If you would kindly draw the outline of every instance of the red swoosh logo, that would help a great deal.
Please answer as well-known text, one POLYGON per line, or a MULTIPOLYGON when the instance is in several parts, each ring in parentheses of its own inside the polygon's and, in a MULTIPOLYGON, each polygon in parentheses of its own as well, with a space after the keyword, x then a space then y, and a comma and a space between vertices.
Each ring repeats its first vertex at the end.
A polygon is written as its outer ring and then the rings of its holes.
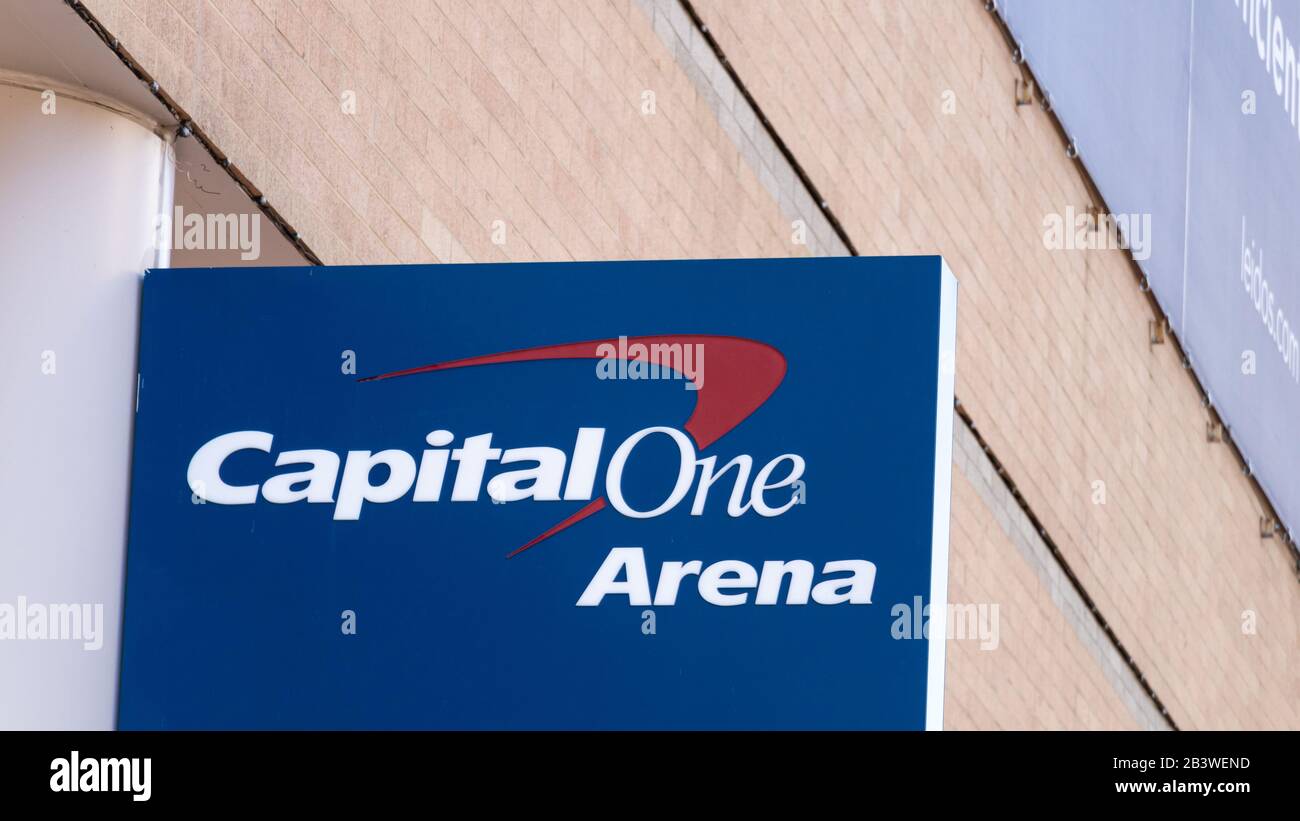
MULTIPOLYGON (((696 406, 683 427, 695 442, 698 450, 707 448, 749 416, 773 394, 785 375, 786 363, 784 356, 770 345, 745 338, 710 335, 663 335, 626 338, 624 351, 639 343, 645 346, 646 356, 635 360, 662 366, 672 366, 669 346, 699 344, 709 360, 707 386, 697 379, 696 406)), ((361 378, 358 382, 371 382, 424 373, 495 364, 566 359, 605 359, 599 348, 613 345, 616 358, 631 360, 630 356, 620 355, 619 338, 536 347, 442 362, 361 378)), ((574 514, 508 554, 512 557, 603 509, 606 505, 605 497, 599 497, 574 514)))

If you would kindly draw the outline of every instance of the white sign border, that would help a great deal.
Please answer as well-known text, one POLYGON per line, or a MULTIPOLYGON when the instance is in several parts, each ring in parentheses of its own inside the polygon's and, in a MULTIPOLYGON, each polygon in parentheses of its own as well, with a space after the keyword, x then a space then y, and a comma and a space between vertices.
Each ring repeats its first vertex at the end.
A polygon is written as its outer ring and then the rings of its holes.
POLYGON ((933 512, 931 547, 931 577, 928 626, 929 634, 925 726, 926 731, 943 729, 947 622, 947 601, 952 470, 952 454, 955 384, 957 280, 944 260, 940 257, 939 343, 938 347, 933 512))

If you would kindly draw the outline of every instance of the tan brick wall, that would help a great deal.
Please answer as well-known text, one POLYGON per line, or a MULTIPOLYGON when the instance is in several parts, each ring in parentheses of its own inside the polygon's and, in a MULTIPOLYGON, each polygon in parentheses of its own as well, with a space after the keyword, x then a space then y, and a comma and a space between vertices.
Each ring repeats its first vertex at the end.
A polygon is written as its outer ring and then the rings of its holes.
POLYGON ((987 728, 1022 729, 1168 729, 1168 723, 1095 617, 1002 479, 974 433, 958 418, 955 425, 949 601, 965 607, 997 605, 996 619, 988 618, 982 626, 996 627, 996 641, 988 641, 989 630, 973 630, 969 615, 961 628, 957 612, 950 614, 945 726, 954 729, 987 728))
POLYGON ((658 42, 641 14, 624 3, 435 3, 304 0, 95 0, 86 4, 290 221, 325 263, 536 260, 790 254, 773 204, 754 178, 736 174, 737 153, 658 42), (502 247, 490 242, 495 220, 506 222, 508 242, 502 247), (641 115, 642 91, 655 90, 656 114, 641 115), (356 114, 343 112, 344 92, 355 93, 356 114))
MULTIPOLYGON (((1223 447, 1206 445, 1198 397, 1167 346, 1151 354, 1145 342, 1148 310, 1118 253, 1048 253, 1039 240, 1043 214, 1087 202, 1084 189, 1043 112, 1012 105, 1013 70, 999 36, 976 0, 807 4, 712 0, 698 6, 742 76, 864 253, 941 251, 960 278, 958 392, 1089 590, 1182 726, 1298 726, 1300 588, 1276 546, 1257 539, 1251 491, 1223 447), (1259 636, 1241 636, 1239 615, 1247 607, 1259 612, 1259 636), (1107 505, 1091 504, 1092 480, 1107 482, 1107 505), (944 89, 956 93, 957 115, 938 113, 944 89)), ((366 0, 86 0, 87 6, 232 159, 327 263, 766 256, 807 252, 790 243, 790 214, 736 141, 736 130, 668 46, 643 6, 625 1, 497 2, 366 0), (496 219, 508 226, 505 246, 490 242, 496 219), (655 114, 641 113, 646 90, 655 93, 655 114), (355 91, 356 114, 346 114, 340 101, 355 91)), ((1121 672, 1110 670, 1068 606, 1007 530, 985 487, 959 473, 954 479, 952 600, 1001 604, 1002 645, 996 652, 954 641, 949 652, 948 725, 955 727, 1141 727, 1121 672)))
POLYGON ((1050 593, 1025 562, 1015 561, 1014 547, 993 518, 968 477, 959 472, 953 476, 953 521, 949 595, 953 602, 999 604, 999 640, 995 649, 982 649, 979 640, 951 640, 948 645, 945 727, 951 729, 1140 729, 1094 659, 1086 651, 1063 613, 1052 603, 1050 593))
MULTIPOLYGON (((1205 442, 1205 415, 1194 387, 1170 345, 1151 349, 1146 342, 1150 309, 1120 251, 1047 251, 1042 244, 1042 218, 1090 203, 1082 177, 1066 157, 1048 116, 1037 107, 1012 104, 1016 71, 994 23, 977 0, 912 0, 908 2, 824 0, 701 0, 695 5, 737 70, 863 253, 942 252, 961 280, 957 393, 1175 720, 1182 727, 1300 727, 1300 585, 1282 547, 1258 537, 1259 510, 1251 488, 1225 447, 1205 442), (1242 635, 1244 610, 1258 613, 1258 635, 1242 635), (1094 504, 1092 482, 1106 482, 1106 504, 1094 504), (943 94, 953 91, 957 113, 942 114, 943 94)), ((972 523, 955 507, 954 553, 968 559, 972 523)), ((1051 664, 1056 650, 1044 647, 1041 662, 1051 664)))

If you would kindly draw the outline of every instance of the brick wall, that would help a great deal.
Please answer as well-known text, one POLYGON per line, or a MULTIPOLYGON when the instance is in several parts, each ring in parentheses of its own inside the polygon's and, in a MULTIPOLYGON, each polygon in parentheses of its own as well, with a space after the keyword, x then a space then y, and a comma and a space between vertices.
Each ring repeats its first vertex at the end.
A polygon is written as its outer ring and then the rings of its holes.
POLYGON ((775 207, 754 179, 736 175, 737 151, 711 117, 701 116, 694 91, 636 9, 608 4, 337 2, 322 0, 106 0, 86 4, 302 234, 325 263, 535 260, 785 254, 791 250, 774 220, 775 207), (505 221, 507 241, 503 247, 490 242, 495 221, 505 221), (655 115, 641 114, 644 90, 655 91, 655 115))
MULTIPOLYGON (((1146 345, 1148 309, 1120 252, 1047 252, 1041 243, 1042 216, 1089 200, 1045 113, 1013 105, 1014 68, 994 24, 977 0, 858 2, 701 0, 696 6, 750 91, 863 253, 942 252, 960 279, 958 393, 1070 565, 1181 727, 1300 727, 1300 588, 1281 549, 1257 538, 1257 507, 1249 486, 1223 446, 1206 444, 1200 400, 1170 349, 1146 345), (1241 612, 1258 612, 1258 635, 1242 635, 1241 612), (1105 481, 1106 503, 1094 504, 1094 481, 1105 481), (941 113, 947 90, 957 113, 941 113)), ((83 0, 327 263, 773 256, 842 251, 825 220, 674 0, 455 1, 340 0, 83 0), (791 243, 795 218, 811 228, 809 245, 791 243)), ((1024 514, 967 444, 955 459, 951 600, 999 604, 1002 635, 997 651, 956 640, 949 649, 949 727, 1155 727, 1151 704, 1039 543, 1026 534, 1024 514)))
POLYGON ((700 0, 696 7, 739 74, 863 253, 942 252, 960 279, 957 393, 1179 727, 1300 727, 1300 586, 1284 549, 1258 537, 1259 505, 1227 448, 1205 441, 1205 411, 1172 346, 1148 346, 1149 307, 1120 251, 1047 251, 1042 241, 1043 217, 1092 202, 1046 113, 1037 106, 1014 106, 1016 67, 983 3, 972 0, 737 2, 700 0), (1258 634, 1243 635, 1243 611, 1257 613, 1258 634), (1097 481, 1104 482, 1105 504, 1093 501, 1097 481))
POLYGON ((961 634, 950 629, 945 714, 945 726, 954 729, 1000 728, 1005 729, 1166 729, 1169 725, 1103 629, 1004 482, 973 432, 957 417, 954 427, 954 463, 949 600, 964 605, 997 604, 997 642, 981 641, 968 620, 961 634))

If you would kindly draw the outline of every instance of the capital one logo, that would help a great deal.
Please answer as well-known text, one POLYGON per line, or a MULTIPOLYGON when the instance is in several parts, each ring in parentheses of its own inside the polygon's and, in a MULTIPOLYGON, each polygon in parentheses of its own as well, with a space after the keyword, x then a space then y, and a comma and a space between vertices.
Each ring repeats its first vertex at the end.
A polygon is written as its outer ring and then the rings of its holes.
MULTIPOLYGON (((437 428, 423 437, 426 447, 417 456, 404 450, 350 450, 343 457, 328 448, 278 452, 273 466, 296 469, 270 476, 262 484, 230 485, 221 478, 221 467, 232 454, 245 450, 273 453, 274 433, 242 429, 214 437, 194 452, 186 476, 197 500, 224 505, 253 505, 259 496, 274 504, 333 504, 333 520, 358 521, 366 504, 388 504, 410 496, 412 503, 480 503, 483 489, 493 502, 587 501, 581 509, 507 554, 511 558, 608 507, 630 519, 647 519, 664 515, 689 499, 691 516, 703 516, 711 489, 732 482, 725 506, 729 517, 785 515, 798 501, 794 491, 806 468, 802 455, 780 453, 757 468, 753 456, 741 453, 719 467, 718 456, 699 454, 748 417, 772 395, 786 374, 786 359, 773 347, 747 338, 701 335, 669 335, 599 340, 532 348, 419 366, 357 380, 367 383, 469 367, 564 359, 607 359, 614 344, 623 356, 634 349, 655 366, 671 367, 668 352, 690 345, 707 347, 712 367, 707 390, 700 379, 695 384, 696 407, 681 428, 654 425, 637 431, 614 447, 597 496, 598 468, 607 444, 605 427, 578 426, 570 452, 549 445, 498 447, 491 431, 465 435, 457 446, 454 432, 437 428), (629 460, 639 446, 652 437, 669 438, 678 451, 677 473, 671 492, 655 507, 634 508, 625 497, 622 485, 629 460), (377 485, 370 482, 374 469, 386 466, 388 476, 377 485), (503 468, 487 479, 490 465, 503 468)), ((754 604, 776 604, 783 583, 788 581, 786 604, 869 603, 876 567, 867 561, 827 562, 822 574, 848 572, 849 578, 830 578, 813 587, 813 566, 807 561, 765 562, 761 574, 745 562, 665 562, 653 597, 641 548, 613 548, 577 604, 594 607, 608 595, 626 595, 628 605, 674 605, 683 578, 698 575, 701 598, 724 607, 748 602, 749 593, 721 591, 755 589, 754 604)))

